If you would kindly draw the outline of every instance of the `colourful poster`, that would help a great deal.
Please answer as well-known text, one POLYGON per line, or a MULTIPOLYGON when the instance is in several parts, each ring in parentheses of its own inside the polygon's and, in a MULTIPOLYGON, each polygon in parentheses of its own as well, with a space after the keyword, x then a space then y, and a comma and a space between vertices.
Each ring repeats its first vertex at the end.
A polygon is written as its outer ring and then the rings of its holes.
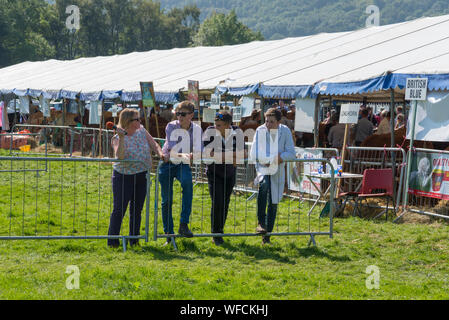
POLYGON ((195 109, 199 109, 199 82, 197 81, 188 80, 188 101, 192 102, 195 106, 195 109))
POLYGON ((147 107, 151 108, 155 107, 156 103, 155 100, 154 87, 152 82, 142 82, 140 83, 141 87, 142 99, 143 107, 147 107))
POLYGON ((444 154, 421 152, 415 152, 412 158, 409 188, 409 193, 414 195, 440 199, 449 200, 449 154, 444 154))
MULTIPOLYGON (((319 167, 321 166, 321 162, 305 162, 299 163, 291 163, 287 166, 288 174, 288 188, 293 191, 315 195, 321 195, 317 189, 321 189, 321 180, 317 178, 311 178, 305 177, 313 172, 317 172, 319 167), (314 186, 311 181, 316 185, 314 186)), ((298 159, 323 159, 323 152, 318 150, 309 150, 301 148, 295 147, 296 153, 298 159)))

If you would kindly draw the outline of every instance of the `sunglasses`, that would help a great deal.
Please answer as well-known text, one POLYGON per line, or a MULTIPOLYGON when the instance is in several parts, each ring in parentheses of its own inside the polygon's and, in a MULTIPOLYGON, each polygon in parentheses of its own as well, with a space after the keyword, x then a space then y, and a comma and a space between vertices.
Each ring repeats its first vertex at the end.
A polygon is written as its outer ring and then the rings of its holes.
POLYGON ((176 116, 185 117, 188 115, 193 114, 190 112, 178 112, 177 111, 176 116))
POLYGON ((224 114, 218 113, 216 115, 216 119, 223 120, 224 116, 224 114))
POLYGON ((138 121, 139 122, 142 120, 138 119, 132 119, 130 122, 138 121))

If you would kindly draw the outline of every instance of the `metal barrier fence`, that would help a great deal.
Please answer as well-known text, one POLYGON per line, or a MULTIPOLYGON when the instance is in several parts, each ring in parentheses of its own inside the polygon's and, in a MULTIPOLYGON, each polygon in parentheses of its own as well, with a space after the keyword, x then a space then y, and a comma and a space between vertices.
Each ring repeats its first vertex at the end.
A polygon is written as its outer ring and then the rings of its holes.
MULTIPOLYGON (((20 150, 21 147, 25 147, 29 143, 31 143, 28 138, 35 138, 41 135, 37 133, 0 133, 1 149, 9 149, 9 154, 13 156, 13 150, 20 150)), ((47 141, 46 137, 44 141, 45 147, 45 157, 48 153, 47 141)), ((31 150, 31 144, 30 147, 31 150)), ((20 154, 15 154, 18 155, 20 154)))
MULTIPOLYGON (((425 215, 436 218, 449 219, 449 203, 447 200, 418 194, 412 194, 404 186, 403 195, 403 206, 406 210, 404 212, 397 220, 408 212, 412 212, 425 215)), ((422 193, 427 193, 432 190, 435 194, 440 191, 445 192, 443 184, 446 178, 446 171, 444 171, 444 165, 442 164, 435 166, 431 163, 433 158, 441 158, 445 157, 449 158, 449 151, 428 149, 418 148, 414 148, 413 151, 407 151, 412 153, 412 163, 414 162, 418 163, 417 152, 427 155, 425 158, 429 159, 428 166, 424 174, 428 179, 428 190, 422 193), (437 174, 438 169, 440 169, 441 173, 437 174), (439 187, 435 186, 439 183, 439 187), (437 178, 438 175, 440 179, 437 178)), ((409 185, 409 189, 411 189, 412 185, 409 185)))
POLYGON ((144 220, 143 236, 136 233, 130 236, 124 226, 130 225, 129 209, 121 226, 119 235, 108 235, 108 227, 113 207, 113 196, 111 178, 113 171, 112 163, 120 163, 131 164, 140 162, 129 160, 81 158, 22 157, 0 157, 0 240, 53 240, 62 239, 66 240, 97 239, 122 239, 124 251, 128 240, 144 239, 147 243, 149 239, 151 188, 152 182, 150 174, 146 174, 147 181, 146 204, 143 211, 144 220))
MULTIPOLYGON (((40 139, 35 142, 39 145, 42 140, 45 144, 46 151, 48 149, 47 144, 51 143, 56 147, 62 147, 64 155, 72 157, 75 152, 81 152, 81 156, 89 155, 94 158, 98 156, 112 157, 111 139, 114 131, 96 128, 76 127, 67 126, 43 125, 17 124, 12 129, 13 133, 21 129, 26 129, 32 131, 39 131, 37 135, 40 139)), ((10 155, 18 155, 13 152, 12 146, 10 149, 10 155)), ((30 155, 43 155, 40 153, 30 153, 30 155)))
MULTIPOLYGON (((323 206, 327 199, 335 199, 335 185, 334 170, 329 175, 330 186, 325 196, 314 188, 310 183, 308 191, 285 187, 283 200, 279 203, 275 226, 273 232, 265 234, 265 236, 310 236, 309 244, 315 244, 315 236, 326 236, 333 237, 333 220, 335 209, 335 201, 328 201, 327 205, 323 206)), ((192 212, 190 218, 190 228, 196 237, 244 237, 261 235, 254 232, 258 224, 257 212, 258 200, 254 197, 249 197, 236 183, 230 198, 229 209, 223 233, 212 233, 212 209, 211 192, 217 188, 215 177, 210 180, 205 175, 199 178, 207 183, 198 184, 193 187, 193 199, 192 212)), ((161 188, 168 186, 166 181, 163 187, 159 181, 159 172, 164 163, 160 162, 158 168, 156 178, 154 218, 154 241, 161 239, 170 239, 172 244, 176 248, 175 238, 182 237, 176 234, 166 234, 162 228, 161 188)), ((309 179, 305 173, 305 167, 314 163, 326 163, 333 169, 331 162, 327 159, 299 159, 287 162, 293 169, 297 178, 295 183, 299 185, 303 179, 309 179)), ((182 208, 182 187, 180 182, 176 182, 172 185, 174 190, 171 196, 174 226, 179 226, 182 208)), ((188 191, 189 185, 190 173, 187 173, 187 181, 183 182, 188 191)), ((255 187, 251 186, 245 189, 252 191, 255 187)), ((199 164, 206 165, 205 160, 202 160, 199 164)), ((179 180, 183 181, 182 174, 179 180)))
MULTIPOLYGON (((401 148, 361 147, 347 147, 348 153, 348 157, 345 161, 345 167, 343 171, 362 175, 365 169, 377 169, 394 168, 395 177, 395 183, 394 188, 395 192, 394 196, 397 210, 400 206, 406 171, 406 163, 407 159, 405 150, 401 148)), ((345 180, 346 185, 342 188, 346 191, 356 191, 357 188, 360 187, 361 181, 355 181, 345 180)))

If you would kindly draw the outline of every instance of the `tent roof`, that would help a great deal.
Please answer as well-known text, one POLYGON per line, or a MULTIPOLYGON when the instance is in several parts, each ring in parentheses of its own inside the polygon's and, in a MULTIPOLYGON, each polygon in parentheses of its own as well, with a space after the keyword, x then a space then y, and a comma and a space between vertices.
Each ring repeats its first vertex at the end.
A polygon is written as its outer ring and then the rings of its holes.
POLYGON ((449 32, 449 15, 419 19, 402 23, 337 33, 324 33, 310 36, 272 41, 258 41, 240 45, 217 47, 201 47, 164 50, 156 50, 104 57, 82 58, 69 61, 50 60, 41 62, 27 62, 0 69, 0 86, 5 93, 14 90, 17 95, 30 94, 29 88, 35 94, 40 92, 57 93, 65 97, 72 97, 79 93, 86 99, 98 97, 103 91, 103 97, 126 97, 131 100, 140 94, 140 81, 153 81, 160 100, 169 99, 180 90, 186 90, 187 80, 199 80, 201 89, 214 89, 220 85, 221 91, 229 89, 239 94, 259 91, 270 97, 292 98, 313 94, 344 95, 383 90, 404 86, 406 75, 435 75, 429 81, 430 89, 449 89, 449 32))

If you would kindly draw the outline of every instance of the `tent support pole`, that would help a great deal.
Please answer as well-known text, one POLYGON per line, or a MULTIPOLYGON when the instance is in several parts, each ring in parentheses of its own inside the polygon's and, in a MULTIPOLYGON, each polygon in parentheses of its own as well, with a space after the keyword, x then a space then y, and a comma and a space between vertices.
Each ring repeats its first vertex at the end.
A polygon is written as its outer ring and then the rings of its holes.
MULTIPOLYGON (((62 126, 65 126, 66 120, 66 114, 68 99, 63 98, 62 109, 62 126)), ((67 152, 66 143, 67 133, 65 129, 63 129, 63 153, 66 154, 67 152)))
POLYGON ((413 148, 414 141, 415 137, 416 115, 417 113, 418 101, 414 100, 415 101, 411 101, 412 113, 411 118, 412 116, 412 121, 410 131, 410 144, 408 152, 407 167, 407 171, 405 183, 404 195, 403 212, 399 217, 394 220, 394 222, 397 222, 403 215, 407 213, 409 195, 408 191, 409 187, 409 183, 411 171, 412 163, 411 164, 413 153, 414 153, 413 148))
MULTIPOLYGON (((395 146, 395 96, 394 89, 390 89, 390 125, 391 143, 391 147, 394 148, 395 146)), ((396 157, 395 152, 392 152, 391 154, 393 177, 393 203, 396 203, 396 164, 396 157)))
POLYGON ((318 148, 319 146, 319 119, 320 103, 321 97, 322 96, 318 95, 315 102, 314 125, 314 144, 315 148, 318 148))

